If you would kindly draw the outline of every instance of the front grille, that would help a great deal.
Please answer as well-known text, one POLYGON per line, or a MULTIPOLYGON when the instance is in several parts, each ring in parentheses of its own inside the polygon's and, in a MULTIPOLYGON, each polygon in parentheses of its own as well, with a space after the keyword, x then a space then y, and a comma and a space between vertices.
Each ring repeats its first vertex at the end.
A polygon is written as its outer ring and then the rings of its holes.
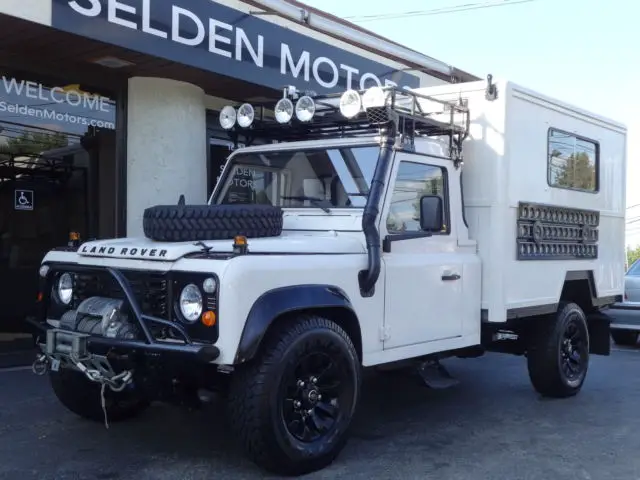
MULTIPOLYGON (((168 283, 164 274, 160 273, 140 271, 128 271, 124 270, 123 274, 129 282, 135 298, 144 314, 168 320, 168 283)), ((120 288, 116 280, 107 271, 98 271, 89 273, 79 273, 75 274, 74 302, 76 307, 83 300, 92 296, 100 296, 112 298, 125 299, 124 293, 120 288)))

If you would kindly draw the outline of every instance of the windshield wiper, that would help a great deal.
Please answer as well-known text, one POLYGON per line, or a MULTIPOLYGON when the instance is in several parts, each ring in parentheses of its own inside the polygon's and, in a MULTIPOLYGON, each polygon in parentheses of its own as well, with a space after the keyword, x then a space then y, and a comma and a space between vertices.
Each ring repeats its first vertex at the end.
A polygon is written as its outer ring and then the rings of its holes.
POLYGON ((315 206, 321 208, 324 212, 329 213, 331 212, 329 208, 333 205, 325 199, 320 198, 316 197, 306 196, 283 196, 282 199, 286 200, 309 201, 315 206))

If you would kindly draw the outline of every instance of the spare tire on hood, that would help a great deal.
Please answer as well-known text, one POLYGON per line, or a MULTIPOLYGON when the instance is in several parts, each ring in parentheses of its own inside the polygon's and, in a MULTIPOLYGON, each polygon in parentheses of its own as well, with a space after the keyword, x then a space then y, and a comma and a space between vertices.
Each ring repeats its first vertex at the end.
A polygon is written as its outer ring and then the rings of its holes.
POLYGON ((203 205, 182 205, 160 205, 147 208, 143 214, 143 230, 146 237, 153 240, 173 242, 188 241, 220 240, 231 239, 238 235, 254 238, 280 236, 283 226, 283 213, 281 208, 269 205, 255 204, 203 205))

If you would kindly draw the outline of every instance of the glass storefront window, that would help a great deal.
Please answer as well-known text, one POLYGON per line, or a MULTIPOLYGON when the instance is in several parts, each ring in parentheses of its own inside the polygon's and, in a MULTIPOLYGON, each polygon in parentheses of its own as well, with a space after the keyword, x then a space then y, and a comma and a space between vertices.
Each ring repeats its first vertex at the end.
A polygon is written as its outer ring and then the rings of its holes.
POLYGON ((115 129, 115 102, 99 93, 93 92, 85 87, 78 84, 45 85, 32 80, 2 75, 0 85, 0 122, 4 130, 7 126, 28 127, 47 133, 63 132, 73 136, 83 136, 90 128, 115 129))
POLYGON ((37 268, 49 249, 67 244, 70 232, 78 232, 82 240, 112 235, 115 223, 115 144, 116 102, 86 85, 63 81, 43 83, 34 77, 16 75, 0 69, 0 281, 12 287, 0 296, 0 323, 8 318, 23 318, 36 293, 37 268))

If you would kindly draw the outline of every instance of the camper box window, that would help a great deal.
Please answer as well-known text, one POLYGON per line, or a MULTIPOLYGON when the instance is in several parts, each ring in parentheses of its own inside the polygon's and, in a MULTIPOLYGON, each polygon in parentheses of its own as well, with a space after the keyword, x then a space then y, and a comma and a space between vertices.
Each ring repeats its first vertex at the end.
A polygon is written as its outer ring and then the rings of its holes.
POLYGON ((596 193, 599 188, 598 176, 599 170, 599 145, 595 142, 551 127, 548 132, 548 184, 553 187, 577 190, 596 193))

